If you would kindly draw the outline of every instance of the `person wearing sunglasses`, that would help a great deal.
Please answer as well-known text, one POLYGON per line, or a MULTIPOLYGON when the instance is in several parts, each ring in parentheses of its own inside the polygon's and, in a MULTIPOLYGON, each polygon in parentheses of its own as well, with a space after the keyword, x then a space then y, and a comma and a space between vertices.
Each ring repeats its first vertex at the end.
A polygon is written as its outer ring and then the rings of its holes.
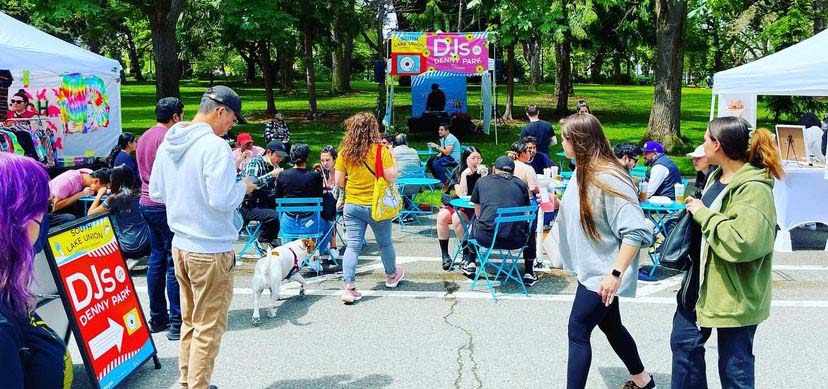
POLYGON ((639 146, 628 142, 623 142, 615 146, 613 150, 616 157, 626 169, 629 172, 636 166, 638 161, 643 153, 639 146))
POLYGON ((10 98, 10 108, 7 114, 7 119, 27 119, 36 116, 36 113, 27 109, 29 103, 29 99, 26 93, 22 88, 10 98))

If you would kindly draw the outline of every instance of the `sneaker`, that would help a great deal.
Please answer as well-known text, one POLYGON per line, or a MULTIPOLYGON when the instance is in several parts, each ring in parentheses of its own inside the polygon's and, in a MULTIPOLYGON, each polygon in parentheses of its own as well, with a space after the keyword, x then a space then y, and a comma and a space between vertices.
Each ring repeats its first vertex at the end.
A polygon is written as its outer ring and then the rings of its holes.
POLYGON ((337 248, 333 248, 328 251, 329 256, 329 259, 334 260, 332 261, 338 262, 340 256, 337 248))
POLYGON ((148 324, 149 329, 150 333, 159 333, 168 330, 170 326, 168 322, 162 325, 155 324, 154 322, 150 321, 148 324))
POLYGON ((462 271, 465 276, 470 278, 474 278, 477 272, 477 267, 476 262, 470 261, 465 263, 464 263, 462 267, 462 271))
POLYGON ((631 380, 626 382, 622 388, 623 389, 652 389, 656 388, 654 377, 651 374, 649 382, 643 387, 641 387, 637 385, 632 381, 631 380))
POLYGON ((644 268, 640 268, 638 274, 638 279, 639 281, 648 282, 653 282, 658 281, 658 279, 655 275, 655 274, 651 276, 649 270, 648 270, 644 268))
POLYGON ((180 326, 170 326, 166 336, 169 340, 173 341, 177 341, 180 340, 181 334, 180 326))
POLYGON ((523 277, 523 282, 525 286, 530 287, 534 285, 538 282, 538 277, 533 274, 529 273, 525 273, 523 277))
POLYGON ((353 286, 350 287, 346 286, 343 290, 341 297, 342 301, 347 304, 350 304, 361 299, 363 295, 353 286))
POLYGON ((401 280, 404 278, 405 273, 403 267, 397 266, 394 274, 388 277, 386 283, 385 282, 386 287, 391 288, 396 288, 401 280))
POLYGON ((340 257, 344 256, 344 254, 346 250, 346 246, 343 245, 339 250, 338 252, 340 257))
POLYGON ((451 266, 453 262, 452 258, 449 254, 445 253, 443 254, 442 255, 442 268, 443 270, 448 271, 451 266))

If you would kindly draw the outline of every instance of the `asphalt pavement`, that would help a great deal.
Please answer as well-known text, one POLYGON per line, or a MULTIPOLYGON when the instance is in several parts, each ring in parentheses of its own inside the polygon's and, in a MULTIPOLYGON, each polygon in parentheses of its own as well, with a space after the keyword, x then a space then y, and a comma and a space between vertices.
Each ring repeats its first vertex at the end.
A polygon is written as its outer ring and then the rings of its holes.
MULTIPOLYGON (((406 278, 397 289, 387 290, 375 243, 370 237, 361 257, 357 284, 366 297, 349 307, 340 302, 341 274, 335 266, 319 276, 312 272, 303 272, 310 282, 306 296, 299 296, 296 283, 284 284, 274 319, 262 312, 261 324, 253 325, 250 283, 255 256, 247 256, 236 270, 234 298, 229 313, 229 327, 223 339, 212 382, 221 388, 565 388, 567 352, 567 322, 577 281, 565 271, 553 269, 541 272, 538 284, 530 288, 528 297, 518 294, 514 285, 498 287, 498 301, 494 303, 484 286, 471 291, 469 281, 458 272, 445 272, 440 268, 439 247, 426 228, 410 227, 406 234, 393 227, 399 264, 406 269, 406 278)), ((828 252, 824 252, 828 231, 823 225, 818 231, 796 230, 793 234, 794 253, 775 253, 774 260, 772 318, 758 326, 755 341, 756 387, 828 388, 828 335, 828 252)), ((670 332, 680 274, 657 268, 658 282, 640 283, 637 298, 621 300, 622 319, 636 341, 646 369, 653 373, 659 388, 669 388, 671 369, 670 332)), ((125 388, 176 388, 178 345, 160 333, 154 335, 162 368, 156 371, 149 362, 124 384, 125 388)), ((587 388, 620 388, 629 375, 599 330, 592 337, 593 358, 587 388)), ((718 388, 716 332, 706 344, 709 386, 718 388)), ((90 387, 74 341, 70 345, 75 363, 74 389, 90 387)), ((131 272, 144 308, 148 312, 144 266, 139 264, 131 272)), ((651 263, 642 257, 641 264, 647 268, 651 263)))

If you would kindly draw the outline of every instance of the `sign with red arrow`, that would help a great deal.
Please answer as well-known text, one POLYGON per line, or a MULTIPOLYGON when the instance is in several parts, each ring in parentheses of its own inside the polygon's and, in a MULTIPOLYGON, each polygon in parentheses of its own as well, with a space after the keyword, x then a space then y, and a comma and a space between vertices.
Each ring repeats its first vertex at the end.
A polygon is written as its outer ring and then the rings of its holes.
POLYGON ((110 220, 105 214, 98 217, 82 219, 65 227, 50 231, 46 252, 68 316, 91 381, 97 383, 99 388, 112 388, 118 385, 150 358, 155 357, 156 368, 160 367, 156 356, 156 349, 151 337, 110 220))

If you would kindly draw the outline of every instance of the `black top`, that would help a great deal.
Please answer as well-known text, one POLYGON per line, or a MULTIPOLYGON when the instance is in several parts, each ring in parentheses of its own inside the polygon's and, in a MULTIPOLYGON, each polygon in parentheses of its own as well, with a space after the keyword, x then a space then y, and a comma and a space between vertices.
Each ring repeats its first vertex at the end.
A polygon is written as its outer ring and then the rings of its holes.
MULTIPOLYGON (((501 208, 524 206, 529 206, 528 188, 523 181, 509 174, 494 174, 478 179, 471 195, 471 202, 480 205, 481 212, 474 225, 473 234, 478 243, 485 247, 490 247, 494 233, 497 210, 501 208)), ((497 248, 514 249, 522 247, 527 241, 529 226, 525 223, 509 223, 501 226, 498 232, 497 248)))
POLYGON ((426 107, 426 111, 445 111, 446 100, 446 96, 444 92, 438 89, 439 90, 434 90, 427 95, 426 107))
POLYGON ((536 144, 538 153, 542 153, 548 156, 551 139, 555 134, 552 126, 549 122, 542 120, 528 123, 521 131, 520 139, 523 139, 527 136, 531 136, 536 138, 536 144))
POLYGON ((41 388, 45 389, 60 388, 67 388, 71 385, 73 365, 64 343, 42 320, 38 315, 34 314, 27 319, 11 319, 0 314, 0 371, 0 380, 3 388, 41 388))
MULTIPOLYGON (((290 168, 280 173, 277 179, 276 186, 276 198, 321 198, 323 193, 322 184, 323 180, 321 174, 315 171, 309 171, 305 168, 290 168)), ((306 215, 296 215, 300 217, 306 215)))
POLYGON ((545 154, 541 153, 536 153, 536 154, 532 161, 529 163, 533 168, 536 174, 543 174, 543 169, 557 165, 545 154))
POLYGON ((720 179, 715 179, 711 184, 711 185, 703 195, 701 199, 703 203, 706 207, 710 207, 716 197, 718 197, 721 192, 726 188, 727 184, 721 183, 720 179))

